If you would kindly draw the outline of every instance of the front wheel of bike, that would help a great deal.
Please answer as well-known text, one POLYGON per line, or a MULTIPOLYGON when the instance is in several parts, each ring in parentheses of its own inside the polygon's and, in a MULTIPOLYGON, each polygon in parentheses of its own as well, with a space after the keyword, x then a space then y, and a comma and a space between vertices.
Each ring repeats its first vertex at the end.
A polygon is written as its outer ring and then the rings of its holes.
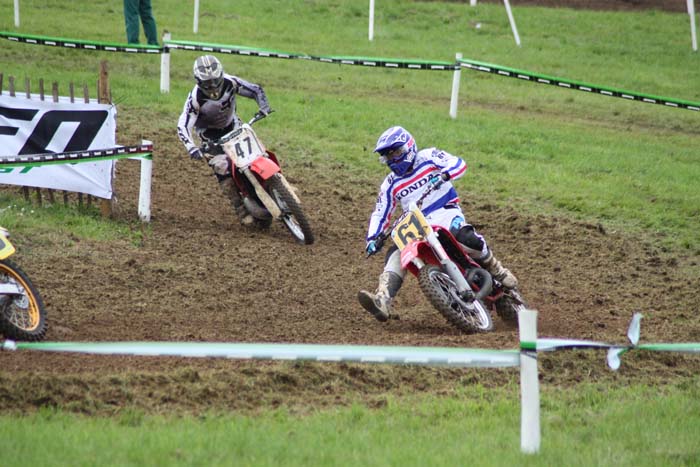
POLYGON ((0 333, 7 338, 22 341, 38 341, 43 339, 47 331, 46 310, 41 296, 24 271, 11 261, 7 260, 0 260, 0 288, 8 289, 8 293, 0 293, 0 333))
POLYGON ((468 301, 461 298, 458 293, 456 285, 449 276, 437 266, 431 265, 422 268, 418 278, 420 288, 430 302, 447 320, 451 324, 461 331, 466 333, 487 332, 493 330, 493 323, 490 313, 481 300, 468 301))
POLYGON ((308 245, 314 243, 314 236, 307 218, 302 209, 300 204, 290 191, 287 184, 282 180, 282 175, 278 173, 271 177, 267 183, 268 191, 282 212, 281 220, 296 239, 300 242, 308 245))

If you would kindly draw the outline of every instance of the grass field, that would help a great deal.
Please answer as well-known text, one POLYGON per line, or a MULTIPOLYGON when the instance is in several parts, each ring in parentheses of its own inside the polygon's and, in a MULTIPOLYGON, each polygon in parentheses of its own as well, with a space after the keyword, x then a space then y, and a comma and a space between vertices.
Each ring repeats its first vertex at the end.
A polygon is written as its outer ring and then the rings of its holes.
MULTIPOLYGON (((278 144, 296 156, 293 162, 309 161, 326 168, 341 163, 344 170, 370 178, 372 192, 383 175, 370 151, 380 131, 399 121, 413 132, 420 146, 435 145, 466 158, 473 173, 460 189, 527 213, 555 213, 601 224, 607 229, 651 239, 690 258, 687 275, 700 275, 700 172, 698 112, 628 101, 463 70, 457 120, 448 117, 452 72, 392 70, 277 59, 221 55, 227 71, 263 85, 276 112, 259 131, 263 137, 274 134, 278 144)), ((60 407, 26 415, 0 413, 0 463, 4 465, 450 465, 700 465, 700 380, 694 376, 662 386, 637 383, 629 389, 607 384, 571 388, 543 387, 543 445, 541 455, 530 457, 519 454, 519 412, 517 379, 506 389, 459 388, 444 397, 388 397, 384 406, 371 408, 361 405, 296 414, 283 408, 256 414, 151 414, 127 409, 110 418, 75 415, 60 407)), ((700 55, 691 51, 687 15, 657 12, 599 12, 523 7, 513 9, 523 44, 516 48, 503 7, 486 3, 472 9, 467 2, 377 1, 375 41, 367 41, 367 3, 345 0, 280 2, 261 0, 203 1, 198 34, 192 33, 192 3, 169 0, 153 0, 159 30, 168 29, 174 39, 247 46, 318 55, 342 55, 452 61, 458 52, 468 58, 535 72, 654 95, 700 102, 700 55)), ((100 60, 108 60, 113 99, 133 141, 117 137, 120 144, 134 144, 164 132, 172 133, 185 96, 192 85, 190 71, 196 52, 173 51, 170 94, 159 93, 159 56, 85 51, 15 43, 0 39, 0 73, 36 83, 38 79, 94 84, 100 60)), ((125 38, 121 3, 21 0, 21 28, 14 28, 11 2, 0 3, 0 30, 97 41, 122 42, 125 38)), ((45 209, 37 216, 22 215, 33 208, 20 200, 2 198, 0 222, 22 237, 60 244, 63 233, 101 241, 142 235, 136 227, 58 208, 45 209)), ((255 111, 249 102, 239 103, 243 116, 255 111)))
POLYGON ((526 456, 519 452, 517 385, 501 389, 470 387, 448 398, 432 399, 413 397, 398 401, 390 399, 380 411, 359 405, 316 412, 300 416, 283 408, 255 416, 209 413, 197 417, 147 416, 140 412, 126 411, 113 418, 86 418, 48 409, 23 418, 0 416, 0 435, 4 465, 417 465, 559 465, 582 466, 605 465, 628 466, 695 465, 700 461, 697 440, 700 435, 700 418, 697 406, 698 384, 693 387, 670 387, 660 399, 658 389, 639 386, 602 392, 598 387, 582 386, 575 390, 547 391, 542 400, 543 448, 538 456, 526 456))

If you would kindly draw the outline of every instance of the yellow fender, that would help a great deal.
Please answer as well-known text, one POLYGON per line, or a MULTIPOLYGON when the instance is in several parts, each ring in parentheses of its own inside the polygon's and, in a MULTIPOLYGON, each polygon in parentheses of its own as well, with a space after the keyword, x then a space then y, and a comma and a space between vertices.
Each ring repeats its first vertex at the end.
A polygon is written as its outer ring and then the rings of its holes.
POLYGON ((7 237, 7 235, 4 230, 0 227, 0 260, 6 259, 10 256, 16 252, 15 248, 12 244, 7 237))

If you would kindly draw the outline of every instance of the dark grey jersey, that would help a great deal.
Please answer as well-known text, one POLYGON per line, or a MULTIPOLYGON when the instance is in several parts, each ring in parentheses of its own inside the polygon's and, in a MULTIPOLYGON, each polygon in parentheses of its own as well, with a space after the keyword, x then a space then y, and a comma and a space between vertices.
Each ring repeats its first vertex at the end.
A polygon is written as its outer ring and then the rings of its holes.
POLYGON ((268 114, 271 110, 266 96, 261 86, 246 81, 236 76, 225 74, 221 95, 218 99, 212 99, 208 97, 196 86, 190 92, 178 121, 178 135, 188 151, 198 146, 194 143, 192 132, 194 128, 198 130, 234 128, 240 124, 240 119, 236 112, 236 94, 255 100, 260 110, 268 114))

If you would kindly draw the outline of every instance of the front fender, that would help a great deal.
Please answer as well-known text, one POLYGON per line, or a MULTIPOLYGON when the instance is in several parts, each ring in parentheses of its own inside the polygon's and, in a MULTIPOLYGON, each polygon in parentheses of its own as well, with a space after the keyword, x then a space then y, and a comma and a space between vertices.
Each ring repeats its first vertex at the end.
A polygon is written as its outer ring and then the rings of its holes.
POLYGON ((409 243, 401 252, 401 266, 416 276, 419 274, 419 269, 413 262, 414 259, 419 258, 424 262, 428 264, 434 264, 438 265, 440 264, 432 249, 428 243, 424 241, 415 241, 409 243))
POLYGON ((263 157, 259 157, 250 165, 250 169, 259 176, 263 181, 268 179, 277 173, 280 172, 280 168, 275 162, 268 158, 263 157))

